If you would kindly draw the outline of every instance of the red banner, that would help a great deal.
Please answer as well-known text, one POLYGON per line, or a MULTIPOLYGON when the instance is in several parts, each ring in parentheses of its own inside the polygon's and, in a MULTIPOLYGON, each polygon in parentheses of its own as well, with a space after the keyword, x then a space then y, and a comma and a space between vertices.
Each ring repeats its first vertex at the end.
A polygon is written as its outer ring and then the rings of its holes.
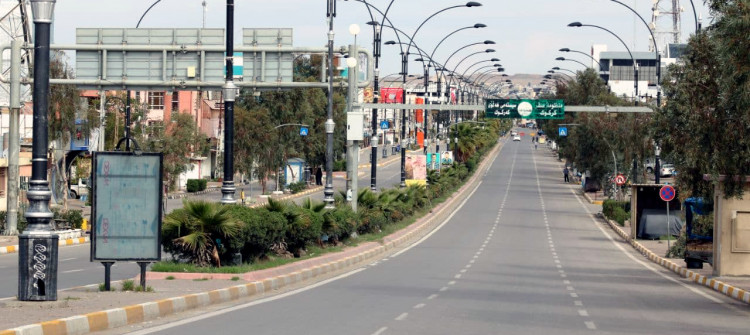
MULTIPOLYGON (((423 122, 423 117, 424 111, 421 109, 416 109, 415 112, 415 121, 416 123, 420 123, 423 122)), ((424 98, 420 98, 419 97, 415 98, 415 104, 424 104, 424 98)))
POLYGON ((403 88, 391 88, 380 88, 380 98, 379 103, 403 103, 404 92, 403 88))

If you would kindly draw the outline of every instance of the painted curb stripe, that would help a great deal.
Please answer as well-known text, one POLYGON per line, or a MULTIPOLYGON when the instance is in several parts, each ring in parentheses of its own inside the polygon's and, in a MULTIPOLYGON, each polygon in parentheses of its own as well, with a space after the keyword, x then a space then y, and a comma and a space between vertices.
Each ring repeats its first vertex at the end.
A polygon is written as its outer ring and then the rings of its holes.
MULTIPOLYGON (((134 305, 44 322, 0 331, 0 335, 33 334, 52 334, 56 335, 75 334, 83 334, 143 322, 187 310, 269 292, 297 282, 363 262, 399 245, 417 232, 430 227, 433 222, 440 222, 444 219, 442 214, 451 212, 462 197, 453 195, 441 208, 415 227, 408 226, 409 232, 400 232, 401 236, 383 245, 377 245, 356 255, 287 274, 228 288, 134 305)), ((462 192, 471 189, 465 185, 475 184, 479 178, 481 169, 477 169, 474 175, 458 192, 462 192)), ((482 163, 482 169, 487 170, 491 161, 485 159, 482 163)), ((502 146, 498 145, 489 156, 496 154, 502 146)), ((88 242, 89 238, 85 236, 84 241, 88 242)))
POLYGON ((736 300, 750 304, 750 292, 744 290, 714 279, 710 279, 691 270, 682 267, 671 261, 658 256, 654 253, 647 249, 643 245, 632 239, 619 227, 611 220, 606 220, 609 226, 622 238, 629 242, 637 250, 653 262, 658 264, 668 269, 685 278, 692 280, 696 283, 705 286, 736 300))

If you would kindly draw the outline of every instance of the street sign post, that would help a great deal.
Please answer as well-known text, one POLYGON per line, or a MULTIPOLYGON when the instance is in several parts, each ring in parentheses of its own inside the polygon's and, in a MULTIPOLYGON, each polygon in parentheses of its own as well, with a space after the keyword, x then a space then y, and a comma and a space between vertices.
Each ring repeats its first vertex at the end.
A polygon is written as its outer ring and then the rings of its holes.
POLYGON ((564 100, 547 100, 541 99, 537 100, 531 99, 487 99, 485 105, 485 116, 488 118, 511 118, 534 119, 563 119, 565 111, 564 100))
POLYGON ((670 203, 675 197, 676 193, 674 188, 670 185, 664 185, 659 192, 660 198, 666 203, 667 219, 667 233, 668 251, 670 248, 670 242, 671 238, 670 223, 669 207, 670 203))
POLYGON ((623 174, 618 174, 615 178, 615 182, 617 186, 621 186, 625 184, 627 179, 623 174))

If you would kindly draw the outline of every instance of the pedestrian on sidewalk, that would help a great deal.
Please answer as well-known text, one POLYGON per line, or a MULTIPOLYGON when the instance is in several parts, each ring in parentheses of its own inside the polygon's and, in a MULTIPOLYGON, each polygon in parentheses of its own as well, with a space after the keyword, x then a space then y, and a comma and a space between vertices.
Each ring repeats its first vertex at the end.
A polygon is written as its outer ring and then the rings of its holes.
POLYGON ((319 165, 319 167, 317 167, 315 175, 316 185, 320 186, 321 184, 322 186, 322 169, 319 165))
POLYGON ((569 171, 566 165, 563 170, 564 178, 564 182, 567 183, 570 181, 569 178, 569 171))

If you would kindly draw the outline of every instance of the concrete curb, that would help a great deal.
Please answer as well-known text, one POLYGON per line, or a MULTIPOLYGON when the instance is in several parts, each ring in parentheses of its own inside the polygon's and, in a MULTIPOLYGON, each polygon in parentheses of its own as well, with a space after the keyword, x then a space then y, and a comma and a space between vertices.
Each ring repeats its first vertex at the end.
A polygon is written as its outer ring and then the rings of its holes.
POLYGON ((658 256, 633 239, 612 220, 606 219, 606 221, 612 230, 613 230, 622 238, 642 254, 654 263, 658 264, 667 269, 683 277, 721 293, 727 296, 750 305, 750 292, 744 290, 725 283, 718 280, 712 279, 682 267, 665 258, 658 256))
MULTIPOLYGON (((476 186, 478 180, 488 169, 493 157, 502 147, 502 143, 498 143, 483 160, 480 166, 466 183, 445 202, 439 205, 430 213, 409 226, 384 238, 384 244, 369 243, 354 249, 356 254, 348 256, 333 253, 330 258, 338 259, 308 267, 288 273, 227 288, 112 309, 43 322, 0 331, 0 335, 53 334, 57 335, 72 334, 84 334, 134 324, 209 305, 223 303, 254 295, 263 294, 321 275, 363 263, 372 258, 418 237, 418 233, 436 225, 449 216, 464 198, 462 195, 476 186)), ((286 268, 291 270, 293 264, 301 263, 324 262, 319 259, 314 258, 300 262, 292 263, 286 268)), ((216 274, 201 274, 205 277, 216 274)))
POLYGON ((583 195, 586 200, 591 204, 599 205, 603 205, 603 200, 595 200, 591 199, 589 195, 585 192, 582 192, 583 195))
MULTIPOLYGON (((91 241, 89 237, 78 237, 76 238, 59 239, 58 246, 63 246, 83 244, 91 241)), ((17 253, 19 248, 18 245, 11 245, 13 246, 0 247, 0 254, 17 253)))

